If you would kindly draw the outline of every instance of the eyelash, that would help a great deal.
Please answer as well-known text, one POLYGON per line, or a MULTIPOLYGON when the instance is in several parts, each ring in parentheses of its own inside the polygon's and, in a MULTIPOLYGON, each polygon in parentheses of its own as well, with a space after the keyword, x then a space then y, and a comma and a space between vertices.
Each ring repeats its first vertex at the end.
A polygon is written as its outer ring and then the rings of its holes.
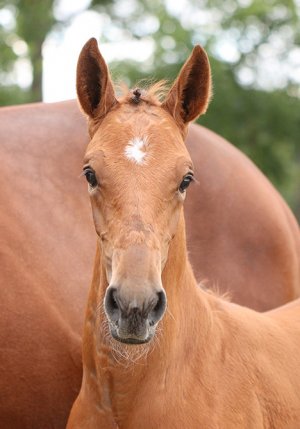
POLYGON ((98 183, 95 172, 91 167, 87 166, 88 167, 84 167, 83 171, 83 175, 85 176, 87 181, 92 188, 95 188, 98 184, 98 183))
POLYGON ((183 193, 187 189, 191 182, 195 180, 192 172, 190 172, 186 174, 186 175, 183 179, 179 187, 179 192, 183 193))

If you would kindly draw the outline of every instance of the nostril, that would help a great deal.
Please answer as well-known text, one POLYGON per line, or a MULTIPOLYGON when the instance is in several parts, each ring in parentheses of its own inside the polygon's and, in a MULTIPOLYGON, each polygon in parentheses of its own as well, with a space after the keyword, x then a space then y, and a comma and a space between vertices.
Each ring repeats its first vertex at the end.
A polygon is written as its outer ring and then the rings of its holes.
POLYGON ((106 292, 104 303, 106 311, 110 317, 117 316, 119 312, 119 306, 117 296, 117 292, 116 288, 110 287, 109 287, 106 292))
POLYGON ((119 308, 116 297, 116 292, 114 289, 110 295, 110 304, 113 309, 117 309, 119 308))
POLYGON ((157 293, 157 301, 154 307, 150 313, 150 320, 149 322, 151 326, 152 326, 159 321, 162 317, 165 311, 166 307, 166 296, 165 292, 162 291, 157 293))
POLYGON ((161 304, 161 300, 162 302, 160 295, 162 293, 158 293, 157 302, 154 308, 153 309, 154 313, 155 312, 159 311, 161 304))

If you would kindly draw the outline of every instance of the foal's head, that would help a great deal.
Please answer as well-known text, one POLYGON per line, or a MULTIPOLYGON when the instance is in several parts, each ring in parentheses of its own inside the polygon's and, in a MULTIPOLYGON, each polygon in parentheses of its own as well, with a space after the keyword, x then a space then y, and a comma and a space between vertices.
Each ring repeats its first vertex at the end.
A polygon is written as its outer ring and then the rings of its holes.
POLYGON ((166 309, 167 300, 161 278, 168 256, 168 248, 175 234, 187 187, 193 179, 193 165, 183 141, 188 123, 206 110, 210 94, 210 71, 207 56, 200 47, 196 46, 181 71, 179 76, 162 104, 155 95, 155 88, 150 88, 148 92, 137 88, 129 92, 121 99, 116 98, 106 65, 100 53, 95 39, 90 39, 80 54, 77 71, 77 89, 79 101, 82 108, 89 118, 89 130, 91 139, 84 160, 84 173, 88 182, 95 228, 100 240, 103 265, 106 275, 108 286, 105 293, 104 307, 111 334, 117 340, 131 344, 147 343, 153 336, 157 325, 163 316, 166 309))

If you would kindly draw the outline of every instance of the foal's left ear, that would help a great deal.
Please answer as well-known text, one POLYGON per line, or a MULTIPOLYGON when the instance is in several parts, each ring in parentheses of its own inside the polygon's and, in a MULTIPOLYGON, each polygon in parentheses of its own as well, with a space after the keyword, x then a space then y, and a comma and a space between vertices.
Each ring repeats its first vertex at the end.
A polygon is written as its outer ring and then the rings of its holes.
POLYGON ((206 111, 210 100, 211 92, 211 75, 209 61, 205 51, 198 45, 194 47, 191 55, 182 68, 175 82, 171 88, 165 100, 162 105, 174 118, 180 128, 184 129, 189 122, 195 119, 206 111))
POLYGON ((81 106, 85 113, 87 113, 90 118, 97 119, 105 116, 108 112, 117 102, 114 91, 112 82, 109 73, 108 68, 98 48, 97 42, 95 38, 91 38, 83 47, 78 60, 76 84, 78 98, 81 106))

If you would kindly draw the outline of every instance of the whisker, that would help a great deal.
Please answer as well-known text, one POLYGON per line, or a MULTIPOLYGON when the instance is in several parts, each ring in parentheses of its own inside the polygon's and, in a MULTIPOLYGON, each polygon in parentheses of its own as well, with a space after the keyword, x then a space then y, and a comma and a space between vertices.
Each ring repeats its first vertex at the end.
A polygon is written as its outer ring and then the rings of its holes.
POLYGON ((170 310, 168 306, 167 305, 166 311, 172 318, 175 322, 176 320, 174 316, 170 310))

